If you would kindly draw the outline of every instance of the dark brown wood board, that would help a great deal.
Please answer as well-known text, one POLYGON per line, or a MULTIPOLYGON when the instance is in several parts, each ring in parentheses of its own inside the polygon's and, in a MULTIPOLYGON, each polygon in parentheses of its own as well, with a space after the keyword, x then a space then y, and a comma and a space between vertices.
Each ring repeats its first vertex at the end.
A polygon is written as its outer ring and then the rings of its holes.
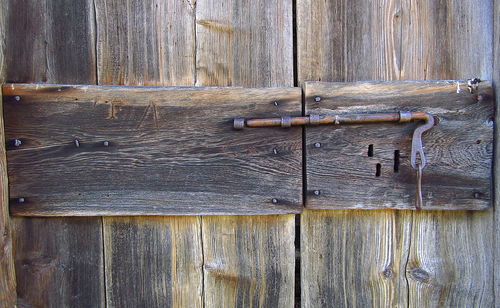
POLYGON ((11 197, 11 214, 32 216, 127 215, 233 214, 266 214, 299 212, 302 208, 301 127, 287 130, 265 129, 239 131, 232 129, 232 119, 242 115, 253 117, 289 115, 300 113, 300 89, 288 88, 261 89, 126 87, 100 86, 22 85, 4 85, 4 98, 9 176, 11 197), (15 147, 14 139, 20 140, 22 145, 15 147))
MULTIPOLYGON (((305 83, 305 114, 337 114, 412 111, 426 112, 434 115, 438 123, 422 137, 428 162, 423 172, 423 187, 424 209, 455 210, 459 209, 478 210, 490 208, 492 200, 491 184, 493 151, 494 95, 490 83, 481 82, 478 89, 470 93, 466 81, 442 81, 408 82, 305 83)), ((306 127, 307 208, 322 209, 374 209, 378 208, 415 209, 416 172, 410 165, 411 140, 414 129, 423 123, 414 122, 402 124, 392 123, 312 127, 306 127)))

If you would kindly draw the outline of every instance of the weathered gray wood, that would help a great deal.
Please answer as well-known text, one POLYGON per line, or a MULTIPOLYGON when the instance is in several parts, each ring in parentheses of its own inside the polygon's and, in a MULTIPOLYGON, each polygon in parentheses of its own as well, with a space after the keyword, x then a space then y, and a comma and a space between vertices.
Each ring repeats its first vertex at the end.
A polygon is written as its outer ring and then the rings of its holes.
POLYGON ((132 218, 114 217, 109 217, 104 227, 105 254, 107 293, 107 306, 112 307, 203 307, 201 294, 203 282, 200 276, 203 258, 199 228, 199 223, 193 223, 194 217, 136 217, 132 218), (134 249, 130 248, 131 243, 137 245, 134 249))
MULTIPOLYGON (((494 287, 495 304, 500 306, 500 226, 500 198, 497 196, 500 191, 500 154, 500 144, 498 141, 500 137, 500 131, 497 124, 495 134, 495 154, 496 152, 494 164, 495 168, 494 175, 495 204, 493 225, 495 229, 494 239, 495 247, 493 252, 494 260, 494 287)), ((493 13, 494 19, 494 27, 493 50, 494 54, 493 58, 494 62, 493 71, 493 83, 495 87, 496 98, 498 103, 500 100, 500 0, 495 0, 494 3, 493 13)), ((496 124, 500 122, 500 112, 499 105, 497 102, 496 115, 496 124)))
MULTIPOLYGON (((294 215, 284 216, 258 216, 202 217, 202 223, 204 258, 204 289, 205 307, 236 306, 267 307, 292 307, 294 303, 295 272, 294 215)), ((250 2, 209 0, 196 2, 197 78, 197 85, 235 86, 248 87, 293 86, 293 44, 292 1, 286 0, 271 1, 259 0, 250 2)), ((281 187, 284 183, 276 182, 275 187, 281 187)))
MULTIPOLYGON (((16 282, 12 238, 12 233, 11 220, 9 216, 9 201, 7 167, 4 130, 4 125, 2 109, 2 100, 0 96, 0 234, 3 236, 0 236, 0 301, 3 307, 14 307, 17 299, 16 290, 16 282)), ((2 22, 2 16, 0 11, 0 22, 2 22)))
MULTIPOLYGON (((104 303, 104 283, 102 245, 101 218, 73 218, 69 219, 53 218, 14 218, 13 223, 14 248, 16 267, 18 307, 102 307, 104 303)), ((5 66, 0 69, 2 73, 1 80, 16 82, 42 82, 95 83, 95 57, 94 14, 92 1, 48 0, 19 0, 10 1, 6 0, 2 2, 7 6, 6 32, 6 40, 1 43, 5 48, 5 66)))
POLYGON ((289 221, 293 219, 293 215, 272 216, 256 216, 252 217, 236 216, 219 217, 215 216, 203 216, 204 265, 205 289, 205 303, 210 307, 293 307, 294 278, 293 273, 295 254, 293 249, 295 233, 294 225, 289 221))
MULTIPOLYGON (((417 111, 433 114, 438 120, 436 125, 423 135, 427 165, 423 172, 422 186, 424 203, 423 209, 436 209, 451 210, 464 209, 479 210, 491 207, 492 201, 491 183, 492 179, 494 95, 490 83, 481 82, 478 89, 471 94, 465 81, 428 82, 368 82, 346 83, 305 83, 305 114, 323 114, 328 115, 358 113, 417 111)), ((307 202, 305 207, 319 209, 371 209, 382 208, 415 209, 416 171, 410 165, 412 134, 416 127, 423 123, 416 122, 407 124, 391 123, 380 123, 376 124, 306 127, 307 202), (314 145, 320 143, 320 148, 314 145)))
POLYGON ((232 0, 227 2, 219 1, 200 1, 196 3, 196 39, 197 45, 196 56, 196 85, 205 86, 235 86, 250 87, 293 86, 293 44, 292 1, 281 0, 277 1, 255 0, 249 3, 232 0))
POLYGON ((288 115, 297 114, 300 109, 300 90, 295 88, 268 89, 193 88, 189 89, 76 86, 11 85, 4 86, 5 97, 6 135, 9 141, 8 154, 12 215, 154 215, 177 214, 266 214, 299 212, 302 206, 301 180, 301 127, 286 130, 264 129, 237 131, 232 128, 232 119, 243 114, 252 117, 288 115), (16 138, 23 143, 16 147, 13 143, 16 138))
POLYGON ((114 1, 96 0, 97 43, 99 84, 140 85, 188 86, 193 85, 194 77, 195 46, 194 17, 194 7, 189 0, 183 1, 160 1, 112 0, 114 1))
MULTIPOLYGON (((200 217, 140 218, 103 217, 104 245, 106 260, 106 298, 108 307, 137 307, 141 300, 160 306, 201 307, 203 302, 203 275, 200 259, 201 235, 200 217), (147 266, 153 266, 156 271, 144 271, 147 266), (133 283, 142 280, 141 289, 133 283), (150 239, 149 243, 144 243, 142 239, 150 239), (124 278, 131 283, 123 283, 124 278), (162 277, 171 277, 170 281, 162 277)), ((131 1, 95 1, 98 33, 98 43, 97 47, 99 80, 99 84, 154 85, 174 85, 193 86, 195 79, 195 52, 194 5, 188 1, 131 1)))
MULTIPOLYGON (((355 301, 360 306, 475 306, 493 307, 493 240, 491 231, 494 227, 491 210, 484 212, 452 211, 390 211, 386 210, 363 212, 370 217, 359 223, 356 211, 316 211, 306 210, 302 215, 302 257, 310 262, 302 262, 302 301, 304 307, 344 306, 355 301), (366 276, 361 273, 383 273, 386 267, 379 264, 391 264, 392 279, 379 275, 366 276), (342 278, 333 279, 335 272, 328 270, 329 263, 339 270, 345 268, 342 278), (366 252, 355 263, 349 260, 360 251, 366 252), (350 290, 372 290, 361 294, 350 290), (324 245, 325 238, 331 238, 330 245, 324 245), (371 240, 366 240, 374 234, 381 235, 371 240), (329 254, 333 259, 319 258, 329 254), (346 294, 334 298, 331 294, 346 294), (314 233, 303 231, 314 228, 314 233)), ((299 82, 315 80, 332 82, 337 81, 401 79, 417 80, 426 79, 462 79, 477 77, 491 80, 492 0, 480 0, 471 5, 470 1, 399 1, 376 1, 336 0, 320 1, 298 0, 297 5, 297 45, 299 82)))
POLYGON ((16 218, 17 227, 14 238, 16 257, 16 266, 18 301, 18 306, 53 307, 104 307, 104 300, 103 258, 102 251, 102 234, 98 228, 100 219, 78 218, 51 219, 33 218, 16 218), (19 230, 19 224, 23 227, 22 234, 19 230))

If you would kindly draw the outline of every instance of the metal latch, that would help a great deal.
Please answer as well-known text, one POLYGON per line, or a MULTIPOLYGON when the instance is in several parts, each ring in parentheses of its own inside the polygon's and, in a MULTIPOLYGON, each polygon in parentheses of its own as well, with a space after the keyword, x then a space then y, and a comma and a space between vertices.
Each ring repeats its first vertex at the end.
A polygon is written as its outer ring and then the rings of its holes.
POLYGON ((423 147, 422 134, 434 126, 434 119, 433 115, 423 112, 396 112, 394 113, 349 114, 329 115, 319 115, 297 116, 292 117, 286 116, 275 118, 265 118, 253 119, 235 118, 233 123, 234 129, 243 129, 246 127, 254 128, 255 127, 277 127, 288 128, 293 126, 312 125, 332 125, 355 124, 382 123, 394 122, 403 123, 414 121, 423 121, 423 124, 417 127, 414 131, 412 139, 412 145, 410 161, 412 167, 417 171, 415 207, 420 210, 423 205, 423 201, 421 185, 422 177, 422 172, 427 163, 423 147))

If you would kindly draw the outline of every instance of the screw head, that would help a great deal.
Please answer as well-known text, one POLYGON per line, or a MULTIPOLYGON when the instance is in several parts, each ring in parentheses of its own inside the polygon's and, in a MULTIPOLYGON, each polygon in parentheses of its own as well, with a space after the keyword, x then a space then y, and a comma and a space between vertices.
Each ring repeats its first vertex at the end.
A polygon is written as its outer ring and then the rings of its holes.
POLYGON ((18 147, 22 145, 22 141, 18 139, 14 139, 14 142, 13 143, 15 147, 18 147))
POLYGON ((314 142, 314 147, 319 148, 321 147, 321 143, 317 142, 315 144, 314 142))
POLYGON ((274 198, 273 197, 272 202, 273 204, 277 204, 278 203, 278 199, 274 198))
POLYGON ((16 96, 13 98, 17 101, 20 101, 21 97, 20 99, 20 96, 16 96))
POLYGON ((322 193, 321 192, 320 190, 314 190, 314 195, 318 196, 322 193))
POLYGON ((17 201, 19 202, 17 203, 24 203, 25 202, 25 198, 21 197, 20 198, 19 197, 17 201))
POLYGON ((321 101, 321 97, 317 96, 313 99, 317 102, 320 102, 321 101))
POLYGON ((109 142, 108 141, 104 141, 103 144, 106 148, 107 147, 109 146, 109 142))

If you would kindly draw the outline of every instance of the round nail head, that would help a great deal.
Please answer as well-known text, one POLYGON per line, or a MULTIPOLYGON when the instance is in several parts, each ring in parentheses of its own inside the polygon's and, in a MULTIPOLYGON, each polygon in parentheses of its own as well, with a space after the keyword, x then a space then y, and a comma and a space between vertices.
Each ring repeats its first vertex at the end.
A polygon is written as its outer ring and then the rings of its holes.
POLYGON ((20 99, 20 96, 16 96, 13 98, 17 101, 20 101, 21 97, 20 99))
POLYGON ((321 97, 317 96, 313 99, 317 102, 320 102, 321 101, 321 97))
POLYGON ((321 147, 321 143, 317 142, 313 145, 317 148, 320 148, 321 147))
POLYGON ((272 201, 273 204, 277 204, 278 203, 278 199, 273 198, 272 201))

